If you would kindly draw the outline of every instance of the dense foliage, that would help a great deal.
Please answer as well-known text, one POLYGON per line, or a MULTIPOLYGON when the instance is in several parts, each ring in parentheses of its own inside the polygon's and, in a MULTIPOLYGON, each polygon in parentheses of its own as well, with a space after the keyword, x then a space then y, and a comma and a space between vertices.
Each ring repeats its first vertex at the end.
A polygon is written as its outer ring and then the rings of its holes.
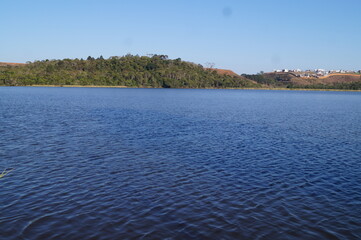
POLYGON ((206 70, 200 65, 183 61, 179 58, 173 60, 164 55, 140 56, 128 55, 120 57, 111 57, 105 60, 102 56, 98 58, 89 57, 85 60, 81 59, 46 60, 33 62, 20 66, 6 66, 0 67, 0 85, 18 86, 35 85, 95 85, 118 86, 141 87, 185 88, 226 88, 255 87, 259 85, 242 77, 236 76, 221 75, 213 70, 206 70))

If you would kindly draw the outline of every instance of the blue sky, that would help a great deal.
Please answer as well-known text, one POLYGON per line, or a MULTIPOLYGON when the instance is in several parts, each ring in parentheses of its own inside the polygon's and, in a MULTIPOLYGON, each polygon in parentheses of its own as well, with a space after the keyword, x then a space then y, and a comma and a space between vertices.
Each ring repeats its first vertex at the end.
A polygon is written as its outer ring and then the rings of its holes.
POLYGON ((132 0, 124 1, 100 0, 96 1, 90 0, 0 0, 0 61, 13 62, 22 62, 47 59, 78 58, 95 57, 102 55, 106 57, 124 55, 128 53, 143 55, 155 53, 166 54, 171 58, 177 58, 202 64, 209 62, 215 63, 215 67, 231 69, 238 73, 253 73, 282 68, 312 69, 316 68, 361 70, 361 1, 355 0, 221 0, 132 0))

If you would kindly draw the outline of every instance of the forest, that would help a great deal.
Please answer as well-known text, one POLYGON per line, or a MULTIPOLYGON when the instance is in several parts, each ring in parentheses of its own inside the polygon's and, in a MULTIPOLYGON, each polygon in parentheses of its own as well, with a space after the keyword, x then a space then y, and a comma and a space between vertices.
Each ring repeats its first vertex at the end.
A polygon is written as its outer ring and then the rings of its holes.
POLYGON ((259 87, 259 84, 239 76, 222 75, 213 70, 204 69, 202 65, 184 61, 179 58, 175 59, 169 59, 167 55, 161 55, 141 56, 128 54, 120 57, 116 56, 105 59, 101 56, 97 58, 89 57, 86 59, 77 59, 47 60, 30 62, 24 65, 18 66, 4 66, 0 67, 0 85, 13 86, 48 85, 90 85, 113 86, 142 87, 165 88, 236 88, 259 87))

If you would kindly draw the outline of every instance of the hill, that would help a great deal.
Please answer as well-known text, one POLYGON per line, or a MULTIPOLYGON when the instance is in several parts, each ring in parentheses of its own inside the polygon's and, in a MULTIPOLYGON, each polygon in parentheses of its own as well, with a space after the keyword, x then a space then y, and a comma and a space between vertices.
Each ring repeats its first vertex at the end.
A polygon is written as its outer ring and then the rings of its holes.
POLYGON ((219 74, 224 75, 234 76, 238 76, 238 77, 240 76, 231 70, 226 69, 210 68, 205 68, 206 70, 210 70, 215 71, 219 74))
POLYGON ((345 83, 361 81, 361 75, 357 74, 331 74, 331 75, 324 77, 318 78, 324 83, 345 83))
POLYGON ((11 86, 46 85, 53 85, 60 86, 62 85, 101 86, 151 87, 158 88, 260 88, 325 89, 340 89, 361 90, 361 75, 357 74, 334 74, 326 77, 314 78, 299 77, 293 73, 267 73, 250 75, 244 74, 240 76, 232 71, 224 69, 204 68, 202 65, 184 61, 180 59, 168 59, 168 56, 164 55, 140 56, 127 54, 129 55, 119 57, 117 56, 106 59, 102 57, 97 58, 89 57, 86 60, 82 59, 73 59, 51 60, 36 61, 29 64, 0 62, 0 85, 11 86))
POLYGON ((279 73, 271 72, 273 73, 268 73, 252 75, 241 75, 248 79, 253 80, 265 87, 271 87, 294 88, 298 88, 321 89, 340 89, 361 90, 361 75, 355 74, 336 74, 330 75, 326 77, 316 78, 311 78, 299 77, 292 73, 279 73))
POLYGON ((0 66, 22 66, 26 64, 23 63, 14 63, 4 62, 0 62, 0 66))
POLYGON ((97 58, 89 57, 85 60, 81 59, 45 60, 22 65, 8 65, 0 67, 0 85, 20 86, 33 85, 93 85, 116 86, 141 87, 186 88, 234 88, 259 87, 260 85, 250 80, 235 74, 222 74, 212 69, 204 69, 202 65, 184 61, 180 59, 170 59, 165 55, 139 56, 129 55, 118 57, 112 57, 105 59, 102 57, 97 58))

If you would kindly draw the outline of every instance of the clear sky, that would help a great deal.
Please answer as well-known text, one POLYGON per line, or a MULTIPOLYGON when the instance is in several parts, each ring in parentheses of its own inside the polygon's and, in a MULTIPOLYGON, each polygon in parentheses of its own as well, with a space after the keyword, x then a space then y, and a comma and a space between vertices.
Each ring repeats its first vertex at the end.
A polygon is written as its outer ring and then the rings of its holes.
POLYGON ((361 70, 361 0, 203 0, 50 0, 0 0, 0 62, 22 62, 47 59, 99 57, 121 56, 128 53, 141 55, 152 54, 165 54, 172 58, 179 58, 204 65, 208 62, 215 63, 215 67, 231 69, 238 73, 253 73, 285 68, 313 69, 315 68, 361 70))

